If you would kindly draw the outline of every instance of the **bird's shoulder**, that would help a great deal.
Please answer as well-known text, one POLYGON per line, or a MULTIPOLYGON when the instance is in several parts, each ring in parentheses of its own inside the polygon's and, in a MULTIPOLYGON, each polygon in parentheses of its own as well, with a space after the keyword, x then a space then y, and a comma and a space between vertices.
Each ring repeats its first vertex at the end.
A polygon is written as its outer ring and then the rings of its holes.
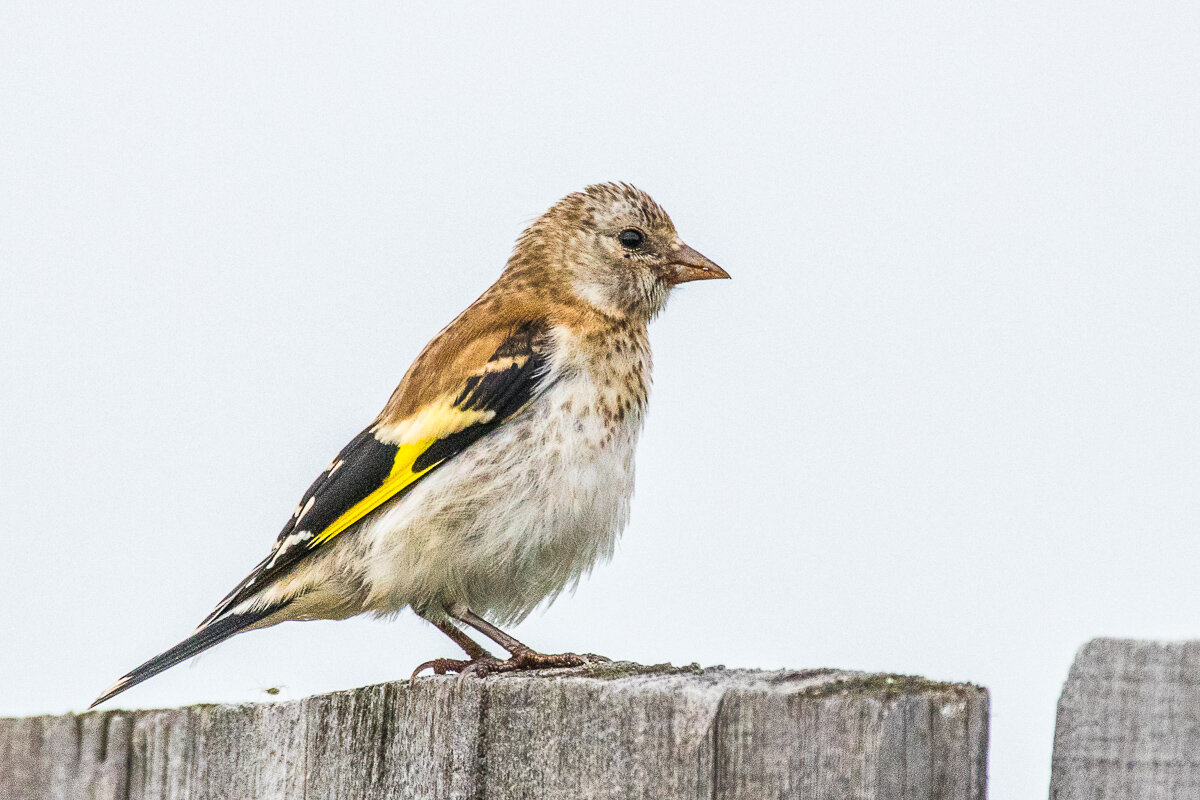
POLYGON ((415 359, 376 420, 382 428, 394 428, 422 411, 459 395, 482 376, 519 367, 530 359, 538 360, 542 369, 555 351, 575 341, 598 343, 612 323, 593 309, 572 297, 560 287, 551 287, 532 281, 517 273, 507 273, 433 338, 415 359))
POLYGON ((546 312, 535 303, 491 291, 481 297, 434 337, 414 360, 378 417, 376 423, 393 427, 448 395, 459 394, 472 377, 496 369, 504 358, 503 367, 532 356, 544 348, 549 322, 546 312))

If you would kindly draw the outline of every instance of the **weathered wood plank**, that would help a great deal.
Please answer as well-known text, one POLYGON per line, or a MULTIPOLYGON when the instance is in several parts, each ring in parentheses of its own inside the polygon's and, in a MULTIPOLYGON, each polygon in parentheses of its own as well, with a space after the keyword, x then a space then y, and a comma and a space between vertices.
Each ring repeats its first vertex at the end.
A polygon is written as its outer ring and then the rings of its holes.
POLYGON ((132 720, 129 714, 108 712, 79 716, 41 717, 0 721, 0 798, 7 800, 75 800, 80 797, 98 800, 123 800, 127 796, 130 731, 132 720))
POLYGON ((787 797, 886 798, 893 800, 959 798, 983 799, 986 789, 987 695, 977 687, 935 683, 911 677, 845 674, 824 669, 801 672, 760 673, 745 686, 731 687, 723 697, 718 730, 717 788, 714 797, 736 799, 787 797))
POLYGON ((982 800, 986 781, 987 693, 978 687, 828 670, 766 672, 641 666, 618 662, 574 670, 462 680, 446 677, 380 685, 291 702, 0 720, 0 796, 6 800, 87 799, 126 800, 212 800, 228 798, 436 798, 442 800, 565 798, 846 798, 982 800))
POLYGON ((1050 797, 1056 800, 1152 797, 1161 800, 1200 798, 1200 641, 1165 643, 1128 640, 1096 639, 1084 646, 1076 656, 1059 701, 1055 734, 1050 797))
POLYGON ((518 676, 489 686, 485 730, 484 797, 499 800, 531 797, 554 798, 705 798, 712 797, 713 731, 720 700, 729 683, 699 671, 636 674, 626 665, 614 665, 611 671, 593 679, 531 679, 518 676), (530 787, 537 787, 540 794, 530 794, 530 787))

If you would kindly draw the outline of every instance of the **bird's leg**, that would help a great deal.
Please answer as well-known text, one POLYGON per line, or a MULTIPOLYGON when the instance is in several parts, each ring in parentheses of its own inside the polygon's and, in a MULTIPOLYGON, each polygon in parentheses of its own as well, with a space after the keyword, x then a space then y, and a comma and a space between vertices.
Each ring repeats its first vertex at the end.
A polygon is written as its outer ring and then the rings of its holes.
POLYGON ((467 608, 463 613, 453 610, 448 612, 456 619, 482 633, 510 652, 511 657, 503 661, 492 659, 481 659, 474 662, 463 671, 463 675, 468 671, 481 677, 498 672, 581 666, 596 661, 609 661, 605 657, 592 654, 579 655, 574 653, 544 654, 534 650, 490 623, 467 608))
POLYGON ((466 609, 463 613, 450 612, 454 617, 465 624, 470 626, 494 641, 509 652, 514 654, 520 650, 532 650, 530 648, 470 610, 466 609))
POLYGON ((440 620, 434 623, 437 627, 457 644, 474 660, 492 657, 491 653, 472 639, 463 631, 448 621, 440 620))
POLYGON ((438 619, 431 622, 463 649, 469 657, 469 660, 460 660, 445 658, 434 659, 423 663, 416 668, 410 677, 410 681, 427 668, 432 669, 435 674, 444 675, 449 671, 462 672, 473 664, 483 662, 499 662, 492 654, 473 640, 464 632, 447 620, 438 619))

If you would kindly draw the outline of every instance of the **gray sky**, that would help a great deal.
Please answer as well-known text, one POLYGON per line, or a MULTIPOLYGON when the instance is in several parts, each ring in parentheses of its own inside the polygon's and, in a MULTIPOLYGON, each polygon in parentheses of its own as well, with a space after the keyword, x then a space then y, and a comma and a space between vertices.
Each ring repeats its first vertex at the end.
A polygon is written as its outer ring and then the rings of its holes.
MULTIPOLYGON (((640 453, 633 517, 614 562, 515 632, 545 650, 584 650, 652 662, 890 670, 981 683, 993 691, 991 775, 996 798, 1045 795, 1056 697, 1075 649, 1092 636, 1200 637, 1195 565, 1200 554, 1200 274, 1200 6, 1194 3, 798 4, 717 7, 490 4, 420 12, 391 3, 172 3, 143 8, 7 2, 0 11, 0 375, 0 489, 7 555, 0 564, 0 715, 80 710, 115 677, 183 637, 264 553, 306 485, 380 407, 422 344, 496 277, 521 227, 560 196, 596 180, 628 180, 650 191, 672 214, 685 239, 733 273, 733 282, 688 286, 654 325, 655 388, 640 453)), ((405 676, 421 660, 455 652, 442 635, 408 615, 394 622, 297 623, 243 636, 122 696, 123 705, 161 705, 298 696, 405 676)))

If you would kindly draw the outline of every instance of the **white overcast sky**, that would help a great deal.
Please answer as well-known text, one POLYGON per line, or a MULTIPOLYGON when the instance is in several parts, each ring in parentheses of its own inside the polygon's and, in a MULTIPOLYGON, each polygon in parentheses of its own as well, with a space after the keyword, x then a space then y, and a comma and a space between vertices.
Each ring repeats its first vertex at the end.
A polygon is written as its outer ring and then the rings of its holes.
MULTIPOLYGON (((0 715, 80 710, 116 676, 180 639, 261 556, 312 478, 377 411, 423 343, 496 277, 520 228, 562 195, 594 181, 631 180, 667 207, 687 241, 728 269, 734 281, 688 286, 654 325, 655 387, 641 448, 633 519, 613 563, 514 631, 536 646, 657 662, 888 670, 980 683, 992 690, 991 785, 995 798, 1045 795, 1056 699, 1075 650, 1090 637, 1200 638, 1200 153, 1200 4, 1174 3, 501 4, 411 7, 396 3, 59 4, 9 1, 0 10, 0 482, 4 551, 0 572, 0 715)), ((297 623, 243 636, 122 696, 127 707, 266 698, 270 686, 291 697, 407 676, 417 662, 455 650, 439 633, 408 615, 394 622, 297 623)))

